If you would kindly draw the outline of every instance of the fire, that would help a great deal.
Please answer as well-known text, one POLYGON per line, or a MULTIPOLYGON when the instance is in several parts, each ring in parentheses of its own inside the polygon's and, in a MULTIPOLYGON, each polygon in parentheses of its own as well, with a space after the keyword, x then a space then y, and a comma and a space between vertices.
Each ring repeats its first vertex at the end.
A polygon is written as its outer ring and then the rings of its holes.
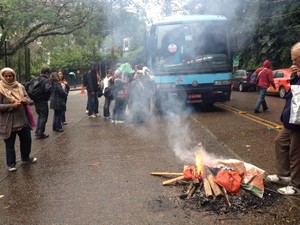
POLYGON ((198 178, 198 179, 202 179, 203 175, 204 174, 202 174, 204 170, 203 157, 201 153, 197 152, 195 152, 195 165, 193 166, 184 166, 184 174, 183 174, 185 178, 193 179, 198 178))
POLYGON ((195 152, 195 163, 197 170, 198 171, 196 171, 198 175, 201 175, 201 171, 203 171, 203 155, 202 157, 201 153, 197 152, 195 152))

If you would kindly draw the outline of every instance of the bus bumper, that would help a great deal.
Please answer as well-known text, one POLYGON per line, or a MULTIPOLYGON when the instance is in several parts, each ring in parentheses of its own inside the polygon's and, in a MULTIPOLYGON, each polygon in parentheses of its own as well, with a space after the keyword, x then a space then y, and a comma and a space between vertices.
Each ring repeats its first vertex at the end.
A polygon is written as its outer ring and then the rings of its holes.
POLYGON ((171 98, 177 98, 178 100, 182 100, 186 102, 187 103, 205 103, 211 104, 217 102, 223 102, 230 101, 231 95, 231 86, 229 85, 225 85, 223 86, 212 87, 200 88, 202 89, 197 88, 193 88, 189 89, 185 88, 179 88, 163 90, 156 90, 155 95, 158 100, 163 101, 170 99, 171 98))

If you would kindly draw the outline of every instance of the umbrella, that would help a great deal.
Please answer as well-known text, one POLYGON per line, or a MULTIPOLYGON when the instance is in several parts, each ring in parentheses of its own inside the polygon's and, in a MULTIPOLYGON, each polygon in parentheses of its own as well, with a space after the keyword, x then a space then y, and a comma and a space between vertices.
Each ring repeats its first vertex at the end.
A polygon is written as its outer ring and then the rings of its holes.
POLYGON ((71 78, 75 78, 76 76, 74 72, 69 72, 69 74, 68 74, 71 78))

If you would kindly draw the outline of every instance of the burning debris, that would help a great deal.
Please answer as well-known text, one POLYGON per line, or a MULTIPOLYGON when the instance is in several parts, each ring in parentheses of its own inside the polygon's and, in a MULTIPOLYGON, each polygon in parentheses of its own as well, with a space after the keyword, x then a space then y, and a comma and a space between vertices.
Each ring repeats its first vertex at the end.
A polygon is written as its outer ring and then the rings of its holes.
POLYGON ((223 160, 217 160, 208 164, 203 164, 204 160, 201 154, 195 153, 195 166, 184 166, 183 173, 157 172, 150 173, 151 175, 169 177, 173 177, 163 182, 163 185, 167 185, 180 183, 184 185, 183 192, 180 196, 180 198, 185 200, 186 204, 194 203, 193 209, 212 210, 217 213, 238 212, 246 212, 247 208, 260 207, 265 203, 265 205, 269 205, 276 201, 278 194, 272 190, 272 187, 268 187, 267 191, 264 195, 265 189, 264 181, 265 171, 253 165, 235 159, 223 160))

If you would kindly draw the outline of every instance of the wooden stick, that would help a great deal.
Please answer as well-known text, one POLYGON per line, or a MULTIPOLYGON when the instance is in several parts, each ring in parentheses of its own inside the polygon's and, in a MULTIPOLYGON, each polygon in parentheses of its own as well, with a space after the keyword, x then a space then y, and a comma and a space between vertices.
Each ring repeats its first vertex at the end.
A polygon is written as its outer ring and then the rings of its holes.
POLYGON ((217 183, 214 182, 214 178, 212 174, 211 173, 207 173, 207 179, 214 194, 214 195, 218 197, 218 196, 222 196, 223 195, 221 190, 217 183))
POLYGON ((178 181, 181 180, 185 179, 185 178, 183 175, 181 176, 167 180, 163 182, 163 185, 167 185, 178 181))
POLYGON ((191 182, 190 183, 187 189, 186 194, 188 195, 192 188, 193 188, 194 184, 195 183, 191 182))
POLYGON ((199 188, 200 184, 199 180, 197 179, 195 179, 191 182, 193 185, 190 191, 189 192, 187 197, 189 197, 189 198, 193 196, 197 189, 199 188))
POLYGON ((165 172, 152 172, 151 175, 158 176, 179 176, 183 175, 183 173, 179 173, 165 172))
POLYGON ((207 178, 205 177, 203 177, 203 181, 204 189, 206 197, 210 197, 213 196, 212 190, 209 183, 207 178))
POLYGON ((229 200, 229 197, 226 190, 224 190, 226 189, 222 187, 221 189, 225 200, 225 202, 227 206, 227 207, 231 207, 231 204, 229 200))

